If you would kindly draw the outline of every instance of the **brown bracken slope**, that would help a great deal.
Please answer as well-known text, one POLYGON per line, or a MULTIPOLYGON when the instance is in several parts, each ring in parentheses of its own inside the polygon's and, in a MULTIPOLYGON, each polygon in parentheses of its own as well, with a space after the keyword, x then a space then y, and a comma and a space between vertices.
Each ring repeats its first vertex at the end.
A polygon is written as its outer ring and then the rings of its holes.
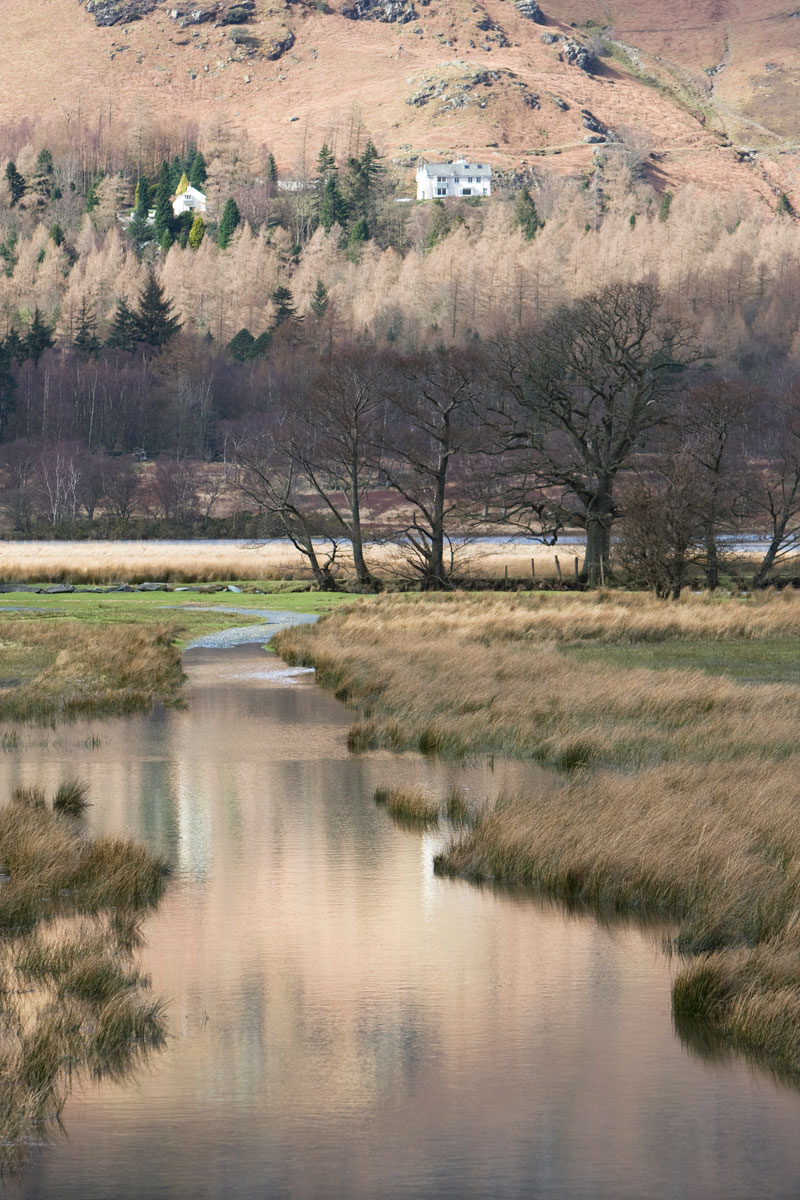
POLYGON ((771 204, 783 190, 793 197, 800 139, 795 97, 800 68, 800 17, 774 13, 763 0, 677 0, 669 7, 655 0, 542 0, 544 24, 531 19, 511 0, 357 0, 358 20, 343 14, 353 0, 287 0, 199 0, 191 5, 157 0, 2 0, 0 7, 0 121, 44 120, 50 129, 88 120, 132 138, 146 122, 196 122, 201 133, 224 123, 271 147, 285 176, 309 170, 323 140, 345 154, 356 135, 372 137, 381 152, 411 167, 418 155, 450 157, 462 153, 504 168, 535 164, 573 173, 589 167, 594 147, 588 137, 621 137, 652 150, 651 179, 661 188, 688 184, 756 192, 771 204), (589 72, 570 62, 566 38, 599 55, 589 72), (139 20, 126 19, 137 4, 146 10, 139 20), (588 110, 601 132, 588 125, 581 110, 588 110), (124 18, 109 26, 96 22, 117 15, 124 18), (741 162, 743 146, 758 151, 741 162), (214 19, 196 21, 198 9, 214 19))

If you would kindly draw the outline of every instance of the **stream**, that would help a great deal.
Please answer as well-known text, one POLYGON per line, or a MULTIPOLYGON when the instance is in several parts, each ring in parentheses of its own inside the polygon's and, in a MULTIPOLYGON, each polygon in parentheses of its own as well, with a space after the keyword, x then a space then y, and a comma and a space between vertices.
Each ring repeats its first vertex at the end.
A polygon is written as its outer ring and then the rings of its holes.
POLYGON ((315 684, 313 672, 288 668, 253 641, 232 638, 186 651, 187 708, 46 729, 23 728, 19 746, 0 755, 0 788, 36 782, 50 789, 76 774, 91 784, 87 831, 130 834, 170 858, 175 872, 159 910, 147 917, 142 965, 168 1006, 168 1046, 128 1079, 83 1083, 66 1103, 62 1132, 34 1150, 29 1168, 1 1190, 14 1200, 151 1200, 301 1200, 509 1200, 522 1197, 596 1200, 786 1198, 800 1195, 800 1091, 719 1047, 690 1048, 671 1027, 670 978, 677 966, 661 953, 659 930, 630 922, 606 922, 527 894, 434 877, 432 858, 450 834, 399 829, 372 800, 374 787, 422 784, 443 794, 454 783, 480 798, 534 785, 545 777, 534 764, 495 760, 456 764, 409 753, 348 753, 345 735, 354 715, 315 684))

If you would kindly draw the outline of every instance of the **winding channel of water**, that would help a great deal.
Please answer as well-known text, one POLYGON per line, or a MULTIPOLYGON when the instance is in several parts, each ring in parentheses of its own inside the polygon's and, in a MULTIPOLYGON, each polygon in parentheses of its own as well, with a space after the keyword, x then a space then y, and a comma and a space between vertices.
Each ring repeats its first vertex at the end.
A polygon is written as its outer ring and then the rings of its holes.
POLYGON ((420 834, 397 828, 371 800, 376 785, 423 783, 444 790, 455 781, 485 796, 529 782, 538 768, 523 763, 446 764, 414 754, 348 753, 345 734, 353 715, 315 685, 312 673, 288 669, 256 645, 228 639, 226 649, 203 646, 185 654, 189 683, 187 709, 24 733, 20 747, 0 756, 0 788, 37 781, 49 788, 77 773, 91 783, 90 831, 120 831, 144 840, 171 859, 176 871, 161 908, 147 921, 143 966, 168 1004, 170 1037, 167 1049, 130 1080, 88 1085, 72 1096, 64 1114, 65 1136, 37 1149, 27 1173, 4 1191, 16 1200, 126 1200, 132 1198, 268 1200, 439 1200, 535 1198, 789 1198, 800 1194, 800 1093, 732 1055, 702 1056, 681 1043, 670 1025, 670 963, 659 951, 657 934, 632 924, 607 924, 535 898, 433 877, 432 858, 446 834, 420 834))

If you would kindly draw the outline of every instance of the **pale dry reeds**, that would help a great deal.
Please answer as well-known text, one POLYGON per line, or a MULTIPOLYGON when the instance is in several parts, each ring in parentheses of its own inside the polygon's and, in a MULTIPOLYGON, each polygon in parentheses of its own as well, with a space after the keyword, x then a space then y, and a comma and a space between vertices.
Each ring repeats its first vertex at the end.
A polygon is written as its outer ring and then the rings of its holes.
POLYGON ((478 751, 536 758, 572 773, 533 795, 504 798, 436 861, 438 871, 542 887, 568 901, 621 910, 659 913, 674 923, 673 948, 693 959, 678 972, 674 992, 676 1023, 701 1020, 736 1043, 800 1072, 800 808, 798 804, 800 688, 787 684, 746 684, 698 671, 652 670, 585 661, 565 653, 567 647, 590 643, 633 647, 656 641, 748 642, 800 633, 800 598, 791 593, 725 601, 696 596, 674 605, 636 594, 601 595, 388 597, 329 615, 315 627, 283 631, 274 644, 286 658, 316 666, 319 680, 362 712, 350 744, 408 746, 460 755, 478 751))
POLYGON ((112 838, 85 840, 70 819, 30 799, 37 789, 18 792, 15 802, 0 809, 0 1173, 23 1165, 33 1138, 42 1136, 57 1118, 76 1079, 85 1074, 121 1074, 139 1058, 164 1044, 165 1030, 162 1004, 145 993, 150 981, 141 975, 131 956, 137 945, 140 913, 158 901, 164 886, 165 864, 134 843, 112 838))
POLYGON ((20 658, 27 649, 40 667, 33 677, 0 689, 0 720, 49 721, 92 714, 121 713, 150 708, 155 699, 176 702, 184 678, 172 627, 121 623, 106 626, 59 619, 8 619, 0 622, 0 646, 15 651, 20 658))

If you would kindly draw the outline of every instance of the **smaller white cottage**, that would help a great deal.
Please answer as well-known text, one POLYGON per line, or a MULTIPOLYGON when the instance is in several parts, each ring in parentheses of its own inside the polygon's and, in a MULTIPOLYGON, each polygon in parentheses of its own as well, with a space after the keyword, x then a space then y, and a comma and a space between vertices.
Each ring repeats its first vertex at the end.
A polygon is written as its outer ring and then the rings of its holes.
POLYGON ((191 185, 187 185, 184 189, 180 189, 173 199, 173 212, 176 217, 186 212, 206 213, 207 209, 206 195, 191 185))
POLYGON ((419 160, 416 175, 418 200, 462 196, 491 196, 492 167, 488 164, 472 163, 462 158, 450 163, 427 162, 423 159, 419 160))

